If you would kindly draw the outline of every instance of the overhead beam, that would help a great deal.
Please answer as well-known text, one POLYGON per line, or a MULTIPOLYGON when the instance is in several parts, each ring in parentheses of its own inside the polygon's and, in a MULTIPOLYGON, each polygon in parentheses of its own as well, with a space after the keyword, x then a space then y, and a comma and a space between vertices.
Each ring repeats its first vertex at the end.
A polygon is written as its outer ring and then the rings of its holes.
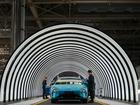
MULTIPOLYGON (((72 20, 86 20, 84 21, 89 20, 95 20, 96 22, 96 18, 98 20, 117 20, 115 21, 122 20, 132 20, 132 19, 136 20, 140 20, 140 14, 136 13, 130 14, 131 13, 125 14, 127 13, 121 14, 122 13, 115 14, 111 13, 113 14, 107 14, 109 13, 103 14, 99 14, 95 13, 97 14, 89 14, 91 15, 84 14, 72 15, 71 18, 68 18, 66 15, 65 17, 59 16, 57 17, 53 15, 49 15, 49 14, 46 16, 42 17, 38 17, 39 20, 57 20, 55 21, 60 20, 69 20, 67 19, 72 20)), ((36 18, 32 18, 32 16, 26 16, 27 21, 28 20, 32 20, 30 21, 36 20, 36 18)), ((2 16, 0 16, 0 21, 4 19, 4 17, 2 16)), ((7 17, 7 20, 10 21, 11 21, 11 17, 7 17)))
MULTIPOLYGON (((107 20, 107 18, 112 20, 113 19, 118 20, 121 19, 119 20, 123 19, 121 20, 125 19, 123 20, 127 19, 125 20, 130 19, 135 19, 140 20, 140 14, 138 13, 122 13, 124 14, 120 13, 113 13, 115 14, 111 13, 107 13, 103 14, 105 13, 99 14, 100 13, 96 13, 92 14, 78 14, 74 15, 74 13, 71 17, 71 19, 86 19, 87 21, 87 18, 92 19, 101 18, 105 20, 106 18, 107 20)), ((63 17, 61 16, 56 17, 53 15, 47 14, 47 15, 43 17, 44 16, 40 17, 37 18, 44 20, 48 19, 50 20, 59 19, 57 20, 61 19, 59 20, 64 19, 68 19, 68 17, 63 15, 63 17)), ((36 19, 31 17, 33 16, 26 16, 26 19, 29 20, 34 20, 36 19)), ((11 19, 10 15, 9 18, 7 15, 6 19, 10 21, 11 19)), ((4 20, 4 16, 0 16, 0 22, 3 18, 4 20)))
POLYGON ((36 9, 33 2, 31 1, 33 0, 28 0, 28 3, 34 18, 40 29, 43 27, 43 26, 40 20, 36 9))
MULTIPOLYGON (((94 23, 93 23, 89 25, 95 27, 100 30, 102 30, 106 31, 104 30, 108 31, 115 30, 113 31, 117 30, 122 31, 120 30, 127 31, 136 30, 140 30, 140 25, 130 26, 132 25, 127 26, 123 25, 117 25, 119 24, 114 25, 110 24, 104 24, 100 23, 99 26, 97 25, 98 26, 94 25, 94 23)), ((34 30, 40 30, 36 27, 32 26, 28 26, 25 28, 29 31, 30 29, 31 31, 34 30)), ((84 23, 82 22, 81 22, 79 23, 84 23)), ((87 24, 88 26, 88 23, 87 24)), ((127 33, 127 35, 128 35, 128 34, 127 33)))
MULTIPOLYGON (((57 17, 53 15, 49 15, 42 17, 38 18, 41 20, 57 20, 55 21, 60 20, 86 20, 84 21, 89 20, 96 20, 94 21, 101 20, 128 20, 132 19, 136 20, 140 20, 140 14, 92 14, 88 15, 82 14, 78 14, 80 15, 72 15, 70 18, 66 16, 64 17, 57 16, 59 17, 57 17)), ((33 18, 31 17, 27 17, 27 20, 33 20, 33 18)))
POLYGON ((45 1, 34 1, 34 4, 69 4, 70 3, 75 4, 79 4, 92 3, 140 3, 140 0, 70 0, 72 1, 66 0, 45 0, 47 1, 43 0, 45 1))
POLYGON ((1 4, 12 4, 12 0, 1 0, 0 3, 1 4))

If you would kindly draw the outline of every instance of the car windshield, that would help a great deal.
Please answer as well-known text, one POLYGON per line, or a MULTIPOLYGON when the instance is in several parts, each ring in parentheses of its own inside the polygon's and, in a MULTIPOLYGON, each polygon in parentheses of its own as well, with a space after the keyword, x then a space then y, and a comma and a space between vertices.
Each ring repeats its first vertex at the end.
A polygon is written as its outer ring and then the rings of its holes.
POLYGON ((71 81, 69 82, 57 82, 54 84, 62 84, 60 85, 67 84, 82 84, 82 82, 75 82, 71 81))
POLYGON ((61 78, 61 80, 67 80, 65 79, 70 80, 82 80, 79 78, 72 78, 68 77, 70 78, 66 77, 68 78, 61 78))

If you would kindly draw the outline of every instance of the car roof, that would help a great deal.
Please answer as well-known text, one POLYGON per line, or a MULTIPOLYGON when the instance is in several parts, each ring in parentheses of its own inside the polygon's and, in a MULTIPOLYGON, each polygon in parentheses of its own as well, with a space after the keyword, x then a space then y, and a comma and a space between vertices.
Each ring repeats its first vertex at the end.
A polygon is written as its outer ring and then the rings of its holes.
POLYGON ((61 77, 55 82, 81 82, 82 80, 78 77, 61 77))
POLYGON ((66 79, 64 80, 58 80, 55 82, 81 82, 83 80, 73 80, 67 79, 69 80, 66 79))
POLYGON ((81 78, 77 77, 60 77, 59 80, 81 80, 81 78))

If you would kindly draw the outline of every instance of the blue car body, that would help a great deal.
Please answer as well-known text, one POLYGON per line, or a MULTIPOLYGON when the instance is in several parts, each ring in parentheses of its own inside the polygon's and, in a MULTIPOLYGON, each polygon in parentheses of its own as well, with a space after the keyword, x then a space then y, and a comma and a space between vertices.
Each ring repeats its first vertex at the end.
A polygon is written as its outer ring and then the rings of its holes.
POLYGON ((72 79, 68 78, 68 79, 67 78, 58 80, 52 85, 50 90, 51 102, 54 103, 59 100, 65 100, 65 99, 67 100, 72 99, 72 100, 74 99, 82 101, 84 103, 86 103, 88 99, 88 90, 87 86, 81 79, 71 78, 72 79))

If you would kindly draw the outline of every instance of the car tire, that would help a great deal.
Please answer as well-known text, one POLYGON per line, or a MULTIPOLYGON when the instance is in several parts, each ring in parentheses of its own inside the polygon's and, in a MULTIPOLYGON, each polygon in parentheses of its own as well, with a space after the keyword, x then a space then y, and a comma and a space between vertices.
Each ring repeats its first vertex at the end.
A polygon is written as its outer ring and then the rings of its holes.
POLYGON ((87 103, 88 100, 86 99, 82 99, 81 102, 83 103, 87 103))
POLYGON ((55 99, 51 99, 51 103, 56 103, 58 101, 55 99))

